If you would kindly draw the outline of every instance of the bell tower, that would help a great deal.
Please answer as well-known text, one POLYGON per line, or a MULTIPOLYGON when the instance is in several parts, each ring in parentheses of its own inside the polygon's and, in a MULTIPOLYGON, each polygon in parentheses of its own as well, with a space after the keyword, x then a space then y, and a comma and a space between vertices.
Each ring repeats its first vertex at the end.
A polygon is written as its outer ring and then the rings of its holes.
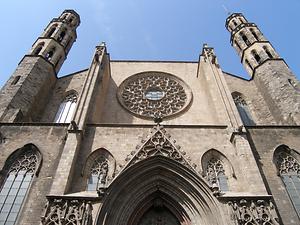
POLYGON ((295 76, 289 68, 285 61, 281 58, 272 45, 264 36, 258 27, 254 23, 248 22, 246 18, 240 13, 233 13, 226 19, 226 28, 231 34, 230 43, 236 50, 238 54, 241 58, 241 62, 254 81, 258 89, 262 94, 271 111, 273 116, 278 124, 295 125, 300 125, 300 85, 295 76))
POLYGON ((80 23, 80 18, 78 14, 73 10, 66 10, 57 18, 55 18, 51 21, 42 34, 33 45, 32 49, 30 50, 29 55, 38 56, 42 57, 49 62, 54 66, 55 72, 58 72, 63 63, 66 58, 68 53, 71 48, 77 37, 76 30, 80 23))
POLYGON ((27 55, 25 55, 18 65, 17 68, 0 92, 0 122, 35 122, 39 120, 51 93, 51 90, 57 79, 57 74, 66 58, 68 53, 77 37, 76 30, 80 23, 80 16, 73 10, 65 10, 59 17, 52 20, 41 35, 36 41, 27 55))

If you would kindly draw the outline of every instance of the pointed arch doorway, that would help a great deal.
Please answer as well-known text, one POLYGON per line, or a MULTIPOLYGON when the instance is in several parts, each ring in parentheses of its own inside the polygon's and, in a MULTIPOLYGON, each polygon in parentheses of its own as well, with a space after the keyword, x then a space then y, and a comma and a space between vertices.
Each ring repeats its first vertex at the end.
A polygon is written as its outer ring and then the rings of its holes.
POLYGON ((182 209, 177 202, 173 201, 171 197, 157 190, 155 193, 149 196, 138 205, 135 210, 135 213, 132 214, 128 224, 135 225, 177 225, 186 224, 182 209))
POLYGON ((194 172, 187 167, 176 161, 163 156, 158 155, 136 163, 121 172, 110 185, 104 198, 102 206, 97 215, 97 225, 192 225, 222 225, 230 223, 223 214, 217 199, 213 195, 206 182, 194 172))

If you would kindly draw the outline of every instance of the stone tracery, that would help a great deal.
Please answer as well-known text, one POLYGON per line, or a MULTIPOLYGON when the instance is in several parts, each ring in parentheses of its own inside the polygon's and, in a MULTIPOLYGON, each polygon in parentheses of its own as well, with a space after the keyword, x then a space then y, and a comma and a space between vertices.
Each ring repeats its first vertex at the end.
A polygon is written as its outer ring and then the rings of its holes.
POLYGON ((161 117, 167 117, 178 113, 188 106, 191 100, 192 96, 190 89, 183 81, 176 77, 172 75, 166 73, 158 72, 143 72, 145 73, 140 73, 128 78, 121 84, 119 89, 118 96, 119 101, 125 108, 131 112, 140 116, 148 118, 161 117), (149 90, 155 90, 157 96, 151 97, 151 94, 149 97, 149 90))
POLYGON ((296 174, 300 174, 300 165, 298 161, 291 155, 286 152, 280 152, 278 156, 278 167, 280 175, 288 174, 292 173, 296 174))

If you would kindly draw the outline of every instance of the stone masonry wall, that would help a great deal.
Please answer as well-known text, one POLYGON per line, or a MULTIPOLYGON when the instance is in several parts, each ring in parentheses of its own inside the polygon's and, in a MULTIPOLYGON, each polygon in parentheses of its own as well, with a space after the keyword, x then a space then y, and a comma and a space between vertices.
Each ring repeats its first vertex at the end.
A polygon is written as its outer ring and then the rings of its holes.
POLYGON ((254 150, 258 164, 265 180, 269 193, 273 195, 275 202, 277 206, 282 219, 284 225, 295 225, 300 223, 300 221, 285 189, 285 187, 281 179, 278 175, 276 167, 273 161, 273 157, 275 149, 280 145, 284 144, 297 151, 300 153, 300 138, 300 127, 289 128, 279 127, 264 127, 266 128, 260 127, 262 128, 251 128, 248 130, 251 136, 252 142, 251 144, 254 150))
POLYGON ((272 115, 263 97, 260 93, 259 91, 252 80, 250 81, 240 78, 233 76, 224 72, 224 76, 227 82, 227 84, 232 94, 234 92, 238 92, 243 95, 248 106, 254 121, 257 125, 276 124, 275 120, 272 115))
POLYGON ((59 78, 56 83, 49 100, 49 102, 45 109, 43 113, 42 120, 40 121, 45 122, 53 122, 60 105, 66 96, 68 92, 74 90, 78 93, 78 98, 80 94, 86 77, 87 70, 83 70, 74 74, 59 78))
POLYGON ((60 156, 66 132, 66 127, 60 126, 33 126, 9 125, 11 126, 2 125, 0 130, 6 142, 0 144, 0 168, 2 169, 6 160, 11 153, 27 144, 32 143, 38 148, 42 156, 42 162, 38 176, 34 176, 33 181, 30 188, 21 210, 17 224, 28 225, 36 225, 40 224, 40 217, 44 211, 44 207, 46 203, 46 197, 49 193, 54 175, 55 173, 60 156))
MULTIPOLYGON (((253 176, 260 176, 255 164, 252 153, 248 149, 248 153, 245 149, 237 149, 230 141, 230 132, 225 128, 213 128, 201 127, 193 128, 184 126, 179 128, 169 127, 164 128, 176 140, 176 144, 180 146, 186 153, 185 157, 191 159, 191 165, 197 165, 196 169, 201 177, 202 172, 201 159, 204 153, 211 149, 215 149, 219 151, 227 157, 233 167, 233 171, 226 171, 228 178, 230 192, 225 195, 233 195, 237 193, 243 194, 262 195, 266 194, 263 183, 256 180, 248 179, 249 175, 253 176), (251 183, 256 186, 255 190, 250 188, 251 183), (243 152, 243 161, 240 157, 241 152, 243 152), (247 166, 248 170, 243 169, 247 166)), ((87 182, 81 175, 87 157, 94 151, 100 148, 106 148, 113 156, 117 163, 117 170, 121 169, 120 165, 124 167, 126 163, 125 158, 134 150, 136 150, 136 146, 141 144, 142 138, 149 134, 151 127, 140 126, 104 127, 96 127, 92 126, 87 129, 77 158, 76 169, 72 183, 70 192, 76 192, 85 191, 87 182)))

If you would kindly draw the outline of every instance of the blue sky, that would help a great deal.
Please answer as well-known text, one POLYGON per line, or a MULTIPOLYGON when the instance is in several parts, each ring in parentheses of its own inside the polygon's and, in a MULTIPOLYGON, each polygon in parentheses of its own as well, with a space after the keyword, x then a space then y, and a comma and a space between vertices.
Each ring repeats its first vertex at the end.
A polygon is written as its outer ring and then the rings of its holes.
POLYGON ((246 77, 248 76, 243 68, 235 51, 229 44, 229 34, 224 25, 227 15, 224 6, 231 12, 242 12, 249 21, 256 23, 278 52, 286 61, 295 74, 300 78, 300 70, 299 59, 300 45, 299 38, 300 0, 288 0, 284 1, 274 0, 153 0, 55 0, 48 1, 34 0, 22 1, 18 0, 11 0, 7 1, 1 1, 0 6, 1 33, 0 38, 0 87, 13 72, 22 58, 29 50, 31 46, 52 18, 59 16, 64 9, 74 9, 80 14, 82 23, 78 29, 78 37, 59 74, 61 76, 83 69, 88 68, 96 45, 101 42, 105 41, 112 60, 175 60, 184 61, 188 60, 197 61, 203 44, 207 43, 214 48, 222 69, 228 72, 246 77))

